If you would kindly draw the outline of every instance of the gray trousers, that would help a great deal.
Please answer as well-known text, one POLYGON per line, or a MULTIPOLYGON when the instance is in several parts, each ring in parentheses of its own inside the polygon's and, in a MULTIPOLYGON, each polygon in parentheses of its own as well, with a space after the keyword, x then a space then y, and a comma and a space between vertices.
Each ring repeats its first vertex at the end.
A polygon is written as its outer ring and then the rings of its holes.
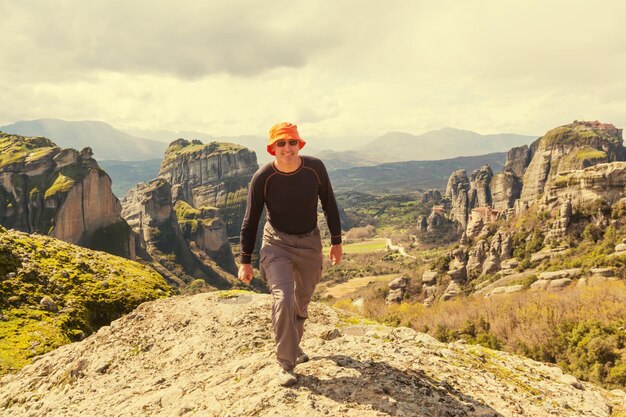
POLYGON ((322 267, 322 245, 318 227, 309 233, 302 235, 287 234, 274 230, 267 221, 264 229, 263 242, 260 252, 260 271, 267 283, 273 297, 272 320, 276 344, 276 355, 278 361, 284 369, 290 370, 295 367, 299 346, 304 330, 304 322, 308 317, 308 305, 316 286, 321 279, 322 267))

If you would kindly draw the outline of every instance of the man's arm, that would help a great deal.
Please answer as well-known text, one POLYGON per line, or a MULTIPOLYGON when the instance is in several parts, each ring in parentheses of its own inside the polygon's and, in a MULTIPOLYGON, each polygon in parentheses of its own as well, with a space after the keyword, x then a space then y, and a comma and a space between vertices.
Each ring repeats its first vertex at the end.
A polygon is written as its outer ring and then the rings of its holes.
POLYGON ((246 211, 243 222, 240 236, 241 248, 241 258, 240 256, 241 266, 238 272, 238 276, 241 281, 247 284, 252 280, 253 274, 253 270, 251 264, 252 253, 254 249, 258 227, 264 203, 263 186, 262 176, 258 170, 250 181, 248 193, 246 211))
POLYGON ((329 258, 332 265, 336 265, 340 263, 342 255, 342 247, 341 226, 338 208, 327 171, 323 163, 320 161, 319 171, 320 183, 320 194, 319 196, 326 219, 329 230, 331 234, 331 249, 329 254, 329 258))

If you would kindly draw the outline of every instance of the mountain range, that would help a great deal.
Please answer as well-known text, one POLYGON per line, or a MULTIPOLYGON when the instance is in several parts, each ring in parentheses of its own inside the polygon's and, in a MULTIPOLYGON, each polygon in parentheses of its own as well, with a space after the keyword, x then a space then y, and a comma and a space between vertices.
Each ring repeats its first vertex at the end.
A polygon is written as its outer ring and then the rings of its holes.
MULTIPOLYGON (((330 170, 334 169, 373 165, 388 162, 436 160, 465 156, 481 155, 497 152, 505 152, 511 148, 531 143, 537 137, 513 134, 496 134, 482 135, 472 131, 449 128, 444 128, 417 135, 401 132, 389 132, 373 140, 360 140, 363 145, 350 147, 349 143, 358 143, 357 139, 346 140, 322 138, 307 138, 308 142, 302 153, 322 157, 330 170)), ((104 122, 90 121, 67 121, 55 119, 39 119, 41 120, 21 121, 0 127, 0 131, 26 136, 45 136, 64 148, 73 148, 79 150, 85 147, 91 147, 97 160, 135 161, 162 158, 168 143, 180 138, 191 140, 230 142, 245 146, 254 151, 260 164, 271 161, 271 157, 266 151, 266 136, 248 135, 216 136, 195 131, 135 130, 126 132, 119 130, 104 122)))
POLYGON ((374 194, 399 194, 427 189, 445 189, 450 173, 460 169, 471 172, 479 168, 484 164, 488 164, 498 171, 504 166, 507 156, 506 152, 483 155, 459 157, 435 161, 410 161, 386 163, 373 166, 360 166, 330 171, 330 175, 334 191, 339 192, 356 191, 374 194))
POLYGON ((130 161, 162 158, 167 145, 164 143, 130 135, 114 128, 107 123, 95 121, 68 121, 53 119, 40 119, 29 121, 20 121, 10 125, 0 127, 0 131, 23 136, 43 136, 51 140, 62 148, 70 148, 81 150, 86 147, 90 147, 98 160, 115 160, 130 161))

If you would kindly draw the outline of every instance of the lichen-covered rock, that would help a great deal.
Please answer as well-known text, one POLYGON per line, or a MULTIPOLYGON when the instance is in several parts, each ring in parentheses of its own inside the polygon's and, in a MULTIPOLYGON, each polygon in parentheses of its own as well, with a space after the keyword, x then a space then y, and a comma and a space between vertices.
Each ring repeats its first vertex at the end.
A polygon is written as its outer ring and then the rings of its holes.
POLYGON ((427 286, 431 286, 436 284, 437 283, 437 279, 438 273, 437 271, 427 270, 429 271, 424 271, 422 275, 422 283, 427 286))

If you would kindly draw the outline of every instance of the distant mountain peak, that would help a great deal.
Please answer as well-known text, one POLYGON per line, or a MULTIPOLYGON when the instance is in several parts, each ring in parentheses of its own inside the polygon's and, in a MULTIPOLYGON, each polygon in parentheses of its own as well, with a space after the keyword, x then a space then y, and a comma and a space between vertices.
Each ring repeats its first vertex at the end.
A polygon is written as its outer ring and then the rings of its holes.
POLYGON ((57 119, 36 119, 38 120, 19 121, 9 125, 0 127, 0 131, 25 136, 43 136, 51 139, 61 147, 66 148, 82 149, 86 147, 91 147, 98 159, 107 160, 144 160, 162 158, 167 145, 163 143, 130 135, 116 129, 107 123, 100 121, 85 120, 81 121, 68 121, 57 119))

